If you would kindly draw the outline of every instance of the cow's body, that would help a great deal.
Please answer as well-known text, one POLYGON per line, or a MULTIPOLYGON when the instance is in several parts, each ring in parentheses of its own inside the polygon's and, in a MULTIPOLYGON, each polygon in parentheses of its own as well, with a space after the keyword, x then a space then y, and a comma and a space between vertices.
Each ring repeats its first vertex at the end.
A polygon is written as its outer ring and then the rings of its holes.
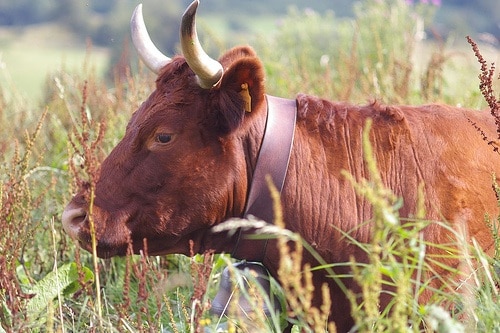
MULTIPOLYGON (((300 232, 308 241, 315 243, 322 254, 335 261, 345 259, 344 255, 328 252, 333 236, 329 226, 333 225, 346 232, 356 228, 360 222, 369 220, 372 216, 370 205, 356 196, 353 188, 341 173, 343 169, 357 178, 368 177, 363 157, 361 133, 368 118, 374 119, 370 135, 375 157, 384 183, 397 195, 403 198, 404 204, 400 211, 401 216, 410 217, 417 214, 418 188, 421 183, 425 185, 425 206, 427 219, 457 223, 470 221, 469 236, 474 237, 488 249, 492 249, 493 244, 490 232, 484 227, 484 214, 497 215, 495 195, 491 189, 493 173, 499 174, 500 166, 497 154, 486 143, 469 121, 473 122, 487 133, 490 138, 495 136, 494 119, 487 113, 442 105, 412 106, 383 106, 376 103, 365 106, 355 106, 345 103, 334 103, 301 94, 298 98, 299 113, 294 147, 292 151, 289 171, 283 196, 286 220, 289 227, 300 232), (311 222, 302 227, 304 219, 311 222), (317 239, 322 235, 326 239, 317 239)), ((355 237, 362 242, 369 241, 369 233, 361 233, 355 237)))
MULTIPOLYGON (((190 241, 194 241, 194 251, 201 253, 210 249, 220 252, 232 252, 235 238, 209 232, 212 227, 232 217, 242 217, 265 126, 267 105, 265 100, 263 66, 250 48, 243 47, 230 50, 220 59, 225 75, 211 88, 201 87, 184 58, 176 57, 163 66, 159 72, 156 90, 133 115, 123 139, 102 164, 100 177, 97 183, 93 218, 96 226, 98 255, 105 257, 125 254, 130 241, 136 253, 143 247, 143 239, 147 239, 149 254, 190 253, 190 241), (242 83, 248 83, 252 113, 245 112, 240 92, 242 83)), ((353 187, 341 173, 344 169, 358 179, 367 176, 362 150, 362 131, 368 118, 374 119, 370 136, 376 160, 384 183, 405 201, 400 213, 402 217, 412 217, 417 211, 418 185, 424 184, 426 216, 429 220, 449 221, 452 227, 464 226, 469 240, 474 237, 487 253, 492 253, 494 244, 492 236, 484 221, 484 214, 498 215, 495 195, 491 189, 493 172, 500 175, 499 157, 469 122, 474 122, 491 138, 496 137, 494 120, 486 113, 441 105, 415 106, 383 106, 377 103, 363 106, 332 102, 300 94, 297 98, 298 114, 289 166, 281 198, 286 228, 301 234, 328 263, 348 262, 351 255, 361 261, 367 259, 361 250, 347 243, 341 232, 349 232, 357 241, 368 242, 371 236, 369 223, 359 226, 372 218, 370 205, 356 195, 353 187)), ((82 190, 67 207, 62 217, 66 231, 88 249, 90 236, 87 215, 88 195, 82 190)), ((344 294, 329 279, 317 272, 315 279, 317 290, 324 281, 331 283, 332 317, 341 332, 349 329, 353 323, 344 294)), ((438 243, 449 242, 451 233, 446 232, 435 223, 424 230, 426 240, 438 243)), ((279 256, 275 247, 270 245, 263 261, 267 268, 276 275, 279 256)), ((447 265, 456 266, 459 261, 448 259, 447 265)), ((356 289, 354 284, 346 280, 346 286, 356 289)), ((422 295, 422 301, 426 301, 429 295, 422 295)), ((313 262, 311 257, 303 260, 313 262)))
MULTIPOLYGON (((495 217, 498 213, 497 203, 492 188, 492 173, 499 174, 500 170, 497 154, 484 141, 469 121, 473 121, 491 137, 495 136, 494 122, 488 113, 440 105, 430 105, 417 107, 372 105, 360 106, 325 101, 314 97, 301 95, 297 99, 299 112, 295 140, 282 198, 286 227, 300 234, 329 263, 348 262, 351 255, 359 262, 366 260, 366 253, 357 246, 350 245, 342 236, 342 232, 348 233, 359 242, 370 242, 372 224, 359 225, 373 218, 371 205, 357 196, 352 185, 341 173, 344 169, 358 179, 369 177, 363 158, 362 141, 362 132, 368 118, 374 119, 370 135, 374 154, 385 185, 394 191, 396 195, 403 198, 403 205, 399 212, 402 220, 417 215, 418 186, 424 184, 426 219, 438 221, 448 221, 456 234, 446 231, 442 223, 431 223, 424 231, 424 237, 431 244, 460 244, 459 235, 463 235, 462 226, 466 233, 465 237, 469 242, 473 236, 488 253, 493 254, 494 244, 491 233, 484 221, 485 212, 495 217)), ((330 285, 335 309, 333 316, 341 333, 347 331, 351 326, 347 301, 336 285, 330 285)), ((456 269, 460 263, 456 253, 447 256, 428 244, 426 255, 437 259, 443 264, 456 269)), ((466 276, 445 276, 450 272, 435 268, 444 280, 455 279, 457 283, 466 276)), ((277 267, 276 252, 267 254, 267 267, 277 267)), ((424 291, 419 301, 425 304, 433 294, 424 291)), ((357 290, 352 281, 344 281, 348 287, 357 290)), ((347 269, 336 268, 338 274, 349 273, 347 269)), ((423 276, 424 281, 430 281, 433 276, 423 276)), ((431 285, 439 288, 442 281, 431 285)), ((318 281, 329 281, 319 276, 318 281)), ((449 281, 450 286, 457 286, 449 281)))

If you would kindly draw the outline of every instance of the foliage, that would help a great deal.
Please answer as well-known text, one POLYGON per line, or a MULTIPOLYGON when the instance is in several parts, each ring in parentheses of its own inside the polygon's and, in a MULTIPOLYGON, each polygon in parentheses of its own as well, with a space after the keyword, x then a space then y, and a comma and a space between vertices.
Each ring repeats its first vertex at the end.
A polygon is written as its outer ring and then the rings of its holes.
MULTIPOLYGON (((128 20, 131 9, 137 4, 133 1, 119 1, 115 0, 82 2, 70 0, 39 0, 35 2, 31 0, 19 0, 15 1, 1 0, 0 5, 0 26, 11 25, 17 26, 34 24, 54 20, 65 23, 66 27, 76 31, 84 37, 88 36, 90 31, 86 29, 80 30, 84 21, 88 22, 94 21, 95 32, 119 32, 115 28, 107 30, 111 27, 120 26, 112 22, 124 22, 128 20)), ((347 0, 335 1, 335 7, 330 3, 319 0, 311 0, 306 3, 299 0, 253 1, 250 3, 242 2, 236 8, 230 0, 214 0, 203 4, 207 12, 219 14, 219 19, 225 19, 230 20, 234 17, 240 17, 243 12, 245 21, 260 15, 283 16, 290 7, 309 8, 322 12, 333 8, 340 16, 350 16, 352 12, 352 2, 347 0)), ((466 32, 488 32, 494 35, 498 34, 498 27, 495 26, 498 21, 498 3, 490 0, 480 0, 473 3, 462 0, 446 0, 440 1, 443 8, 439 15, 439 21, 447 27, 454 27, 466 32), (457 22, 457 18, 463 18, 464 13, 468 13, 469 20, 461 20, 464 22, 457 22)), ((147 5, 155 8, 155 14, 163 17, 167 13, 175 12, 180 13, 188 1, 168 1, 148 0, 147 5)), ((109 46, 111 40, 101 39, 98 33, 89 34, 109 46)), ((170 43, 169 50, 174 46, 170 43)), ((121 38, 115 34, 114 38, 121 38)))
MULTIPOLYGON (((84 182, 91 182, 96 173, 96 165, 120 139, 131 114, 153 89, 154 77, 139 67, 138 75, 132 75, 128 69, 118 75, 110 89, 86 62, 80 72, 61 70, 47 76, 42 107, 34 106, 15 94, 8 98, 10 91, 0 90, 0 229, 0 331, 13 332, 71 331, 112 332, 138 332, 153 331, 192 332, 242 329, 248 320, 244 318, 229 319, 213 317, 208 310, 219 283, 222 269, 231 260, 225 255, 155 257, 133 256, 101 260, 79 250, 65 235, 59 222, 62 210, 77 186, 84 182), (30 310, 40 314, 39 318, 29 318, 30 310), (75 289, 64 289, 71 283, 75 289)), ((356 21, 342 20, 330 13, 292 11, 275 36, 266 36, 257 46, 268 73, 269 92, 286 97, 300 91, 359 102, 375 96, 390 102, 415 103, 433 100, 479 106, 480 91, 453 85, 446 68, 452 61, 444 46, 436 51, 443 58, 425 64, 423 73, 416 70, 414 49, 403 47, 414 42, 414 24, 417 14, 400 0, 391 11, 380 1, 366 1, 357 6, 356 21), (426 70, 436 74, 424 76, 426 70)), ((423 245, 418 235, 426 221, 401 221, 397 214, 398 200, 374 180, 354 185, 361 194, 370 196, 377 215, 378 230, 372 243, 359 245, 372 255, 370 264, 349 263, 365 288, 364 302, 354 312, 360 331, 386 331, 390 323, 398 324, 397 328, 417 330, 420 322, 437 332, 446 322, 471 331, 490 332, 498 331, 499 238, 496 258, 488 258, 476 247, 468 248, 471 260, 480 263, 472 276, 469 295, 441 295, 446 300, 461 300, 462 312, 472 319, 462 324, 459 317, 443 318, 439 301, 424 308, 417 307, 412 289, 417 282, 412 276, 426 269, 421 257, 423 245), (379 313, 376 304, 377 294, 382 285, 373 282, 393 284, 397 301, 392 306, 392 312, 379 313), (416 324, 410 328, 408 322, 416 324)), ((299 269, 300 251, 312 251, 299 237, 277 227, 276 235, 298 243, 293 249, 282 247, 292 262, 282 264, 282 274, 291 278, 283 286, 288 302, 295 302, 295 318, 286 318, 307 331, 334 330, 325 320, 326 307, 317 309, 308 306, 310 299, 308 275, 311 269, 330 269, 329 262, 319 267, 306 267, 301 274, 290 274, 299 269)), ((285 325, 279 314, 269 318, 251 317, 263 330, 278 331, 285 325)), ((476 75, 463 70, 465 77, 474 83, 476 75)), ((491 230, 499 230, 498 220, 490 220, 491 230)), ((378 175, 374 166, 372 176, 378 175)), ((268 296, 263 294, 257 303, 268 296)))
MULTIPOLYGON (((128 39, 129 31, 128 24, 132 10, 138 2, 129 0, 123 1, 112 0, 104 1, 45 0, 20 0, 14 1, 0 0, 0 26, 12 26, 17 29, 35 24, 50 22, 58 25, 58 30, 73 31, 80 43, 89 38, 94 45, 107 47, 111 50, 112 58, 111 66, 115 64, 124 48, 130 52, 128 39)), ((237 30, 247 36, 262 30, 262 26, 269 26, 284 17, 291 7, 300 10, 311 9, 321 13, 333 10, 338 17, 352 17, 356 11, 352 9, 353 2, 349 0, 339 0, 332 2, 317 0, 302 1, 298 0, 287 0, 239 2, 235 7, 232 1, 224 0, 203 1, 203 10, 206 15, 212 17, 210 24, 204 24, 210 29, 222 34, 227 30, 237 30), (220 25, 222 21, 229 29, 213 29, 213 25, 220 25)), ((488 34, 490 40, 498 46, 500 2, 485 0, 469 1, 445 0, 437 11, 437 24, 425 28, 439 37, 451 34, 456 36, 488 34)), ((148 28, 159 48, 168 54, 174 54, 178 44, 178 30, 180 15, 189 1, 177 1, 147 0, 144 7, 148 28)), ((376 1, 384 6, 392 7, 393 1, 376 1)), ((406 25, 412 21, 405 21, 406 25)), ((111 73, 114 69, 108 68, 111 73)))
POLYGON ((82 279, 84 283, 91 283, 94 278, 92 271, 86 267, 82 267, 80 272, 76 263, 68 263, 47 274, 44 278, 36 283, 33 287, 30 293, 34 295, 28 302, 26 308, 27 314, 27 318, 31 320, 36 319, 47 307, 50 302, 55 298, 59 296, 66 297, 81 289, 82 287, 79 283, 80 274, 82 274, 82 279))
POLYGON ((355 7, 356 16, 354 20, 338 19, 331 11, 321 14, 310 11, 292 11, 274 36, 261 38, 255 43, 270 75, 267 86, 269 93, 293 97, 289 94, 299 92, 313 94, 332 99, 347 100, 363 103, 368 99, 380 99, 387 103, 400 103, 421 104, 427 102, 442 102, 450 104, 477 107, 484 107, 484 101, 474 88, 476 84, 467 79, 476 70, 471 64, 463 63, 458 54, 447 50, 447 44, 443 42, 434 48, 422 43, 421 39, 425 29, 425 23, 432 19, 432 8, 406 6, 402 0, 384 1, 369 0, 358 3, 355 7), (465 94, 456 94, 456 82, 470 86, 465 94), (287 52, 276 52, 267 45, 272 45, 287 52))

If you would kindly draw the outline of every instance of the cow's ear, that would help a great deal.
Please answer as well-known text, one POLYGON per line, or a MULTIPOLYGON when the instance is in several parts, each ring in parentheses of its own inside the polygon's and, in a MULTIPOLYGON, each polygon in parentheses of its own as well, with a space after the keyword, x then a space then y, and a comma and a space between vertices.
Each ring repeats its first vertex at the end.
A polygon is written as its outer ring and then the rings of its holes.
POLYGON ((247 56, 233 62, 225 71, 220 83, 218 104, 219 113, 217 122, 221 131, 227 133, 231 132, 242 125, 245 118, 245 114, 251 115, 253 111, 259 110, 265 101, 265 94, 264 79, 265 77, 263 65, 257 57, 253 56, 247 56))

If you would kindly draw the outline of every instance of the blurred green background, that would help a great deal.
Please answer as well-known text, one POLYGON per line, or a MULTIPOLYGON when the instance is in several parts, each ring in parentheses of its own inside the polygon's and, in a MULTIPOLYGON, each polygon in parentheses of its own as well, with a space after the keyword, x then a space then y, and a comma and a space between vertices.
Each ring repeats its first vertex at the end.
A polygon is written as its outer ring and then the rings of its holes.
MULTIPOLYGON (((72 70, 81 68, 85 58, 89 56, 98 73, 111 81, 118 65, 137 64, 136 54, 130 49, 128 23, 132 10, 138 4, 139 0, 15 0, 0 0, 0 85, 7 90, 24 96, 35 102, 42 97, 42 86, 47 74, 58 69, 72 70)), ((313 11, 323 14, 331 11, 336 18, 348 20, 352 18, 356 1, 342 0, 275 0, 271 1, 257 0, 203 0, 199 11, 198 20, 200 34, 215 45, 210 49, 216 58, 219 51, 241 43, 251 44, 272 33, 284 18, 293 10, 301 12, 313 11)), ((465 45, 465 34, 498 47, 500 35, 500 0, 441 0, 432 14, 432 22, 425 22, 426 40, 451 39, 465 45)), ((178 45, 178 31, 180 16, 191 0, 143 0, 145 20, 155 43, 167 54, 176 53, 178 45)), ((424 2, 437 3, 432 1, 415 1, 416 8, 424 2)), ((316 45, 320 50, 322 45, 316 45)))

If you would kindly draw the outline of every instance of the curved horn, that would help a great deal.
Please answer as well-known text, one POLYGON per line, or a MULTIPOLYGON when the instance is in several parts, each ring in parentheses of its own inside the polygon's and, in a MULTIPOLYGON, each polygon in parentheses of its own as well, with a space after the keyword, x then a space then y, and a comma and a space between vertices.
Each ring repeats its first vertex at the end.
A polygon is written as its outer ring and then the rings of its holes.
POLYGON ((141 59, 146 65, 151 70, 155 73, 158 74, 162 67, 169 63, 171 59, 163 54, 153 43, 147 31, 144 21, 142 11, 142 4, 139 4, 134 11, 130 22, 131 30, 131 35, 133 43, 141 59))
POLYGON ((196 27, 195 16, 197 8, 199 4, 199 0, 194 0, 184 13, 182 19, 180 34, 181 46, 183 54, 191 70, 197 75, 198 83, 203 89, 210 89, 219 82, 223 74, 223 67, 219 62, 209 57, 202 48, 198 38, 196 27))

